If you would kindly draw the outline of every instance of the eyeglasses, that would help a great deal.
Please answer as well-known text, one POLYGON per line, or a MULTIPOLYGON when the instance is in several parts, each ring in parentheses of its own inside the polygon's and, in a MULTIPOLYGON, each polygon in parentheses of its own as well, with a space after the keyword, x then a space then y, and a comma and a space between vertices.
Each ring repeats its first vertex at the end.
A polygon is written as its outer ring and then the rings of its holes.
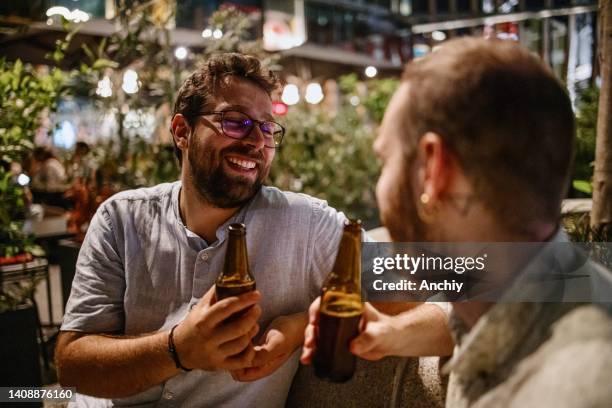
POLYGON ((285 132, 285 128, 276 122, 272 121, 260 121, 252 118, 243 112, 230 110, 224 111, 199 112, 196 116, 216 115, 220 115, 221 129, 224 135, 231 138, 240 140, 248 136, 252 131, 256 123, 264 137, 264 146, 270 148, 276 148, 281 145, 285 132))

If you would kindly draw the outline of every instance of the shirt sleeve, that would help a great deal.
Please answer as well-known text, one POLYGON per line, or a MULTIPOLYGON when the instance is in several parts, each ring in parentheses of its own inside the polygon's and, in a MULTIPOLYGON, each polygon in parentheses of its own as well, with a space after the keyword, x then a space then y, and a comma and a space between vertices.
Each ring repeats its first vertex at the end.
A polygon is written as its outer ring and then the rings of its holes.
POLYGON ((310 229, 310 257, 311 261, 310 270, 310 281, 309 296, 311 301, 320 295, 321 287, 325 278, 331 270, 335 261, 341 237, 346 216, 342 213, 327 205, 326 201, 318 201, 313 201, 313 217, 310 229))
POLYGON ((125 320, 123 302, 126 285, 123 263, 118 251, 117 240, 112 227, 111 218, 107 209, 103 204, 98 210, 92 220, 79 254, 76 266, 76 271, 61 330, 66 330, 95 333, 112 332, 123 332, 125 320))

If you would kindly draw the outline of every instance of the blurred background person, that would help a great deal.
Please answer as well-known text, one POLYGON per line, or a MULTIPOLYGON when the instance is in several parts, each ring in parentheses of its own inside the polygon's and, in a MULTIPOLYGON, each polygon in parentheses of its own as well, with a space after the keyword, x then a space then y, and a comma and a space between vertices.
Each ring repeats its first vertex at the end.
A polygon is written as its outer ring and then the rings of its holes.
POLYGON ((31 178, 31 186, 34 202, 65 208, 69 208, 69 201, 63 196, 69 186, 65 168, 49 147, 39 146, 34 149, 29 171, 31 178))
POLYGON ((90 153, 91 149, 87 143, 79 140, 75 145, 74 153, 70 159, 66 162, 66 171, 68 180, 74 185, 76 182, 84 184, 90 188, 95 188, 95 183, 96 167, 90 153))

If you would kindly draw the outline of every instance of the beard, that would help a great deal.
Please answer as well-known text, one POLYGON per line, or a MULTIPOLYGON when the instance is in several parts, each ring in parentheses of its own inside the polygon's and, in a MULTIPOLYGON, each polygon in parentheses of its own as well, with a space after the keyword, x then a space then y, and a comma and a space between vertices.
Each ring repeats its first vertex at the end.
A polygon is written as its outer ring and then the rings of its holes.
POLYGON ((231 145, 217 152, 211 144, 202 145, 197 137, 192 137, 191 149, 187 152, 190 168, 190 182, 204 201, 218 208, 234 208, 242 206, 258 193, 269 170, 269 166, 264 168, 265 159, 263 153, 239 143, 231 145), (257 164, 257 176, 255 180, 243 176, 227 174, 223 169, 225 154, 234 153, 254 160, 257 164))
POLYGON ((414 162, 414 157, 410 157, 403 161, 399 179, 394 185, 394 189, 387 194, 387 202, 385 206, 386 211, 381 211, 380 216, 382 224, 388 229, 392 241, 397 242, 424 242, 428 240, 427 225, 420 217, 417 208, 417 204, 413 188, 413 180, 410 179, 411 172, 414 162))

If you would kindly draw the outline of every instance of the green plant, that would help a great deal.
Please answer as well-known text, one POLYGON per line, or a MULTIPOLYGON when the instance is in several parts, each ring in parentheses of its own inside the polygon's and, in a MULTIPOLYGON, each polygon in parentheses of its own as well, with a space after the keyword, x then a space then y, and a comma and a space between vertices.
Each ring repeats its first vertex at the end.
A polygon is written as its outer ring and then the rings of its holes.
POLYGON ((0 59, 0 93, 2 97, 0 104, 0 245, 0 257, 11 257, 24 252, 36 251, 32 238, 23 232, 23 227, 26 210, 25 190, 16 183, 12 168, 16 164, 20 163, 33 149, 33 141, 42 116, 55 110, 58 99, 64 91, 66 76, 60 69, 36 69, 19 61, 11 62, 0 59))
POLYGON ((598 87, 593 87, 585 90, 579 97, 577 104, 576 124, 577 134, 574 151, 575 151, 572 175, 572 187, 576 190, 588 196, 592 196, 592 185, 593 165, 595 157, 595 147, 599 92, 598 87))
POLYGON ((29 304, 29 300, 32 299, 37 284, 40 280, 40 277, 25 285, 16 284, 8 285, 0 292, 0 313, 2 313, 16 309, 25 304, 29 304))
POLYGON ((612 257, 609 244, 612 240, 612 231, 608 228, 594 230, 590 224, 590 213, 581 213, 577 214, 569 214, 562 217, 562 224, 572 242, 583 243, 588 243, 589 255, 591 258, 609 268, 612 268, 612 257))

